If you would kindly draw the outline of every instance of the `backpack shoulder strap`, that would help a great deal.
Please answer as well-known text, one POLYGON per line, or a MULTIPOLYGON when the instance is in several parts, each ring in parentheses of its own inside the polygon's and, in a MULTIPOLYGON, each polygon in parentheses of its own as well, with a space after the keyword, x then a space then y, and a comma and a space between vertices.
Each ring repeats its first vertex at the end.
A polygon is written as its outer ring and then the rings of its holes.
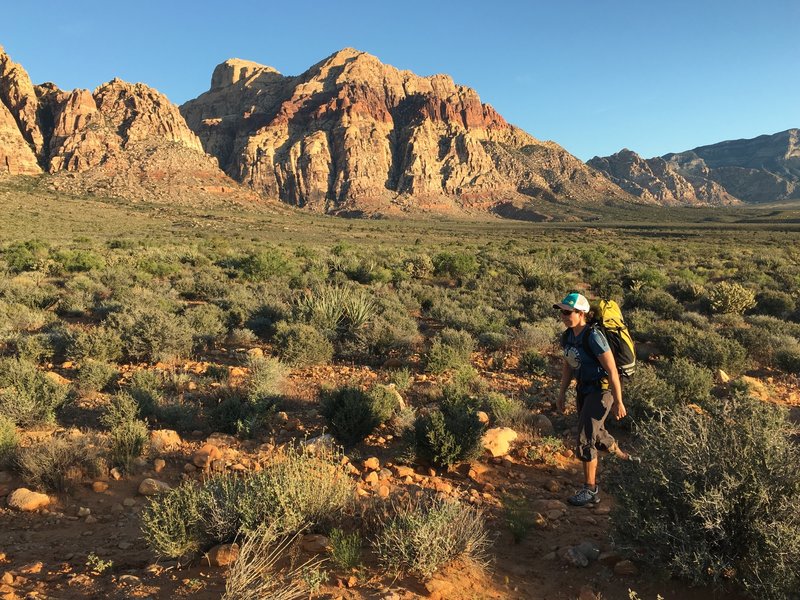
POLYGON ((590 343, 590 338, 592 331, 597 331, 599 327, 598 323, 595 321, 591 321, 587 326, 588 330, 583 334, 582 339, 582 346, 587 355, 592 357, 597 361, 597 354, 593 350, 590 343))

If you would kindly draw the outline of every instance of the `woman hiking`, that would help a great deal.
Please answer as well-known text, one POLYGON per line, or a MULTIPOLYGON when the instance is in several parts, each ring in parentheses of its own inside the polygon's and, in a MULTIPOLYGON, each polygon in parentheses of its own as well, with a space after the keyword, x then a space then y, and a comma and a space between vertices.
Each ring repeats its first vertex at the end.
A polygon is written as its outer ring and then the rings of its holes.
POLYGON ((614 453, 620 459, 640 462, 640 459, 622 451, 615 440, 605 428, 604 424, 609 412, 617 419, 622 419, 627 413, 622 397, 622 390, 614 356, 604 335, 598 328, 589 326, 590 303, 583 295, 573 292, 552 307, 560 311, 561 320, 567 328, 562 338, 564 358, 560 389, 557 401, 558 412, 564 413, 567 390, 572 380, 576 378, 576 397, 579 416, 576 455, 583 463, 584 485, 577 493, 567 499, 574 506, 591 506, 600 503, 599 488, 596 481, 599 449, 614 453), (589 336, 587 345, 584 341, 584 336, 589 336))

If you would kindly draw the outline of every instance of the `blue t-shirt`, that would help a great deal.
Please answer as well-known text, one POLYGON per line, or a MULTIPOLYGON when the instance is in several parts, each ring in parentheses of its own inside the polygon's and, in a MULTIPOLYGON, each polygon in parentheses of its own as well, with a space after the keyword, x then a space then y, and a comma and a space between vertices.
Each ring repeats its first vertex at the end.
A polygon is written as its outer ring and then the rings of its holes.
POLYGON ((611 349, 608 342, 602 332, 596 328, 587 326, 582 330, 580 334, 576 337, 571 329, 567 329, 564 348, 564 356, 567 362, 573 368, 573 373, 577 380, 577 391, 584 395, 595 391, 608 388, 608 374, 595 357, 611 349), (589 345, 594 354, 589 356, 584 348, 583 338, 589 332, 589 345))

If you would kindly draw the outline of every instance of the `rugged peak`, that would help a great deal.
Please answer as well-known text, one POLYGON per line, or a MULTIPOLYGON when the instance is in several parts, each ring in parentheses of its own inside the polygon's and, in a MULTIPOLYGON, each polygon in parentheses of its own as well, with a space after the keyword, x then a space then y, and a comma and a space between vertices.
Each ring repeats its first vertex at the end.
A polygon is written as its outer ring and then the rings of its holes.
POLYGON ((251 61, 235 58, 231 58, 216 66, 212 75, 211 84, 211 90, 223 88, 237 83, 242 80, 249 79, 266 73, 280 75, 280 72, 269 66, 264 65, 251 61))
POLYGON ((28 74, 23 67, 12 61, 0 46, 0 99, 16 122, 23 137, 37 156, 41 158, 44 147, 44 140, 39 121, 38 114, 39 103, 33 85, 28 74))

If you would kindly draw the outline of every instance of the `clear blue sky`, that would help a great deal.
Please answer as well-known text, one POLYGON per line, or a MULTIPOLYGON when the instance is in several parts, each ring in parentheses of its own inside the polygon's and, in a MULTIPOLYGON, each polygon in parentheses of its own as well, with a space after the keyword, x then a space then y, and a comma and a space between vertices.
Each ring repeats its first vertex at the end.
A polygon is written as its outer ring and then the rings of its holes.
POLYGON ((350 0, 261 2, 238 0, 215 2, 176 0, 104 1, 0 0, 0 45, 29 72, 35 84, 51 80, 64 89, 92 88, 114 77, 151 85, 179 104, 207 90, 214 65, 232 57, 253 60, 294 76, 342 47, 354 47, 378 56, 383 62, 424 75, 448 72, 457 82, 473 87, 509 121, 540 139, 552 139, 583 160, 628 148, 648 157, 729 139, 746 138, 800 126, 800 0, 675 0, 668 2, 641 0, 418 1, 350 0))

